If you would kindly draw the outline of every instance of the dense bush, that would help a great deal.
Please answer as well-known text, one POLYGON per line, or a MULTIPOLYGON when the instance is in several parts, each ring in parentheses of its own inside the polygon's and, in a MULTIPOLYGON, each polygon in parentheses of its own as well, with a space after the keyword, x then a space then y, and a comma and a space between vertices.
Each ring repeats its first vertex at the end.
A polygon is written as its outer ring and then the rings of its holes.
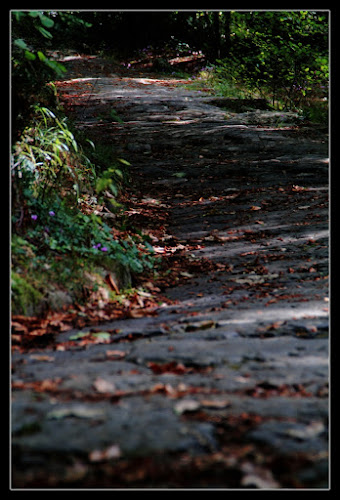
POLYGON ((235 13, 232 17, 232 41, 228 57, 216 61, 215 76, 216 85, 228 95, 228 86, 240 87, 251 96, 265 97, 270 100, 273 106, 283 109, 291 109, 295 110, 309 108, 312 102, 314 107, 316 102, 327 101, 329 72, 328 57, 328 15, 324 12, 265 12, 235 13))

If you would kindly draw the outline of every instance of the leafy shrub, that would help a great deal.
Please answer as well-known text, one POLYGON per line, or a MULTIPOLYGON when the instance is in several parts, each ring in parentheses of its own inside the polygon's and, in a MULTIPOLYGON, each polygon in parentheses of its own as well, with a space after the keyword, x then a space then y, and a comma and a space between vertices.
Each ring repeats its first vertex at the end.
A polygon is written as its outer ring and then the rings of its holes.
MULTIPOLYGON (((33 121, 13 147, 12 164, 12 221, 13 225, 12 244, 12 294, 16 310, 26 313, 31 310, 29 305, 38 302, 43 290, 52 282, 64 288, 77 288, 78 300, 83 290, 80 269, 91 270, 93 266, 111 267, 113 260, 135 274, 153 266, 152 248, 142 235, 114 230, 105 222, 103 209, 107 201, 118 210, 120 206, 115 200, 124 180, 123 167, 130 165, 126 160, 120 159, 108 165, 98 166, 91 161, 68 127, 67 119, 58 117, 47 108, 36 107, 33 121)), ((98 150, 97 159, 108 160, 103 151, 98 150)), ((96 149, 88 140, 86 148, 96 149)), ((116 218, 111 212, 111 220, 116 218)))
POLYGON ((80 187, 82 183, 88 184, 95 176, 94 167, 78 145, 73 134, 68 127, 66 117, 60 119, 50 110, 44 107, 35 106, 35 114, 31 126, 25 129, 20 139, 14 146, 12 172, 17 180, 22 179, 25 184, 30 186, 35 197, 42 199, 55 196, 62 185, 68 196, 72 191, 77 198, 80 194, 80 187))
POLYGON ((269 12, 233 13, 231 46, 228 55, 223 59, 217 59, 211 79, 213 86, 223 95, 233 97, 242 97, 242 93, 246 97, 259 97, 268 99, 274 107, 279 109, 296 110, 302 110, 314 100, 327 98, 329 73, 328 62, 328 18, 326 12, 321 13, 309 11, 289 12, 269 12), (238 90, 241 95, 236 96, 238 90))
POLYGON ((104 257, 108 257, 125 265, 135 272, 143 271, 144 266, 151 267, 151 262, 148 258, 150 251, 145 251, 143 239, 136 236, 126 235, 126 240, 118 240, 113 237, 112 229, 99 216, 94 214, 87 215, 75 208, 70 208, 63 202, 59 200, 48 206, 40 202, 30 203, 31 223, 26 229, 26 239, 29 244, 34 245, 36 256, 43 255, 59 256, 64 255, 75 258, 88 258, 93 262, 100 262, 104 257))

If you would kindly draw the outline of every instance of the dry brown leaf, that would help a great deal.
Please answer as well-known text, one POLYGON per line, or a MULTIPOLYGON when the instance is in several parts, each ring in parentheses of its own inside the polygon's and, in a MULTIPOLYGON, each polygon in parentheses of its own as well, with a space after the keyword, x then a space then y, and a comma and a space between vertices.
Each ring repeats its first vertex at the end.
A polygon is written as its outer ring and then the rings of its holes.
POLYGON ((115 281, 110 273, 108 273, 105 277, 105 281, 113 291, 114 291, 118 294, 120 293, 117 285, 115 281))
POLYGON ((11 325, 14 332, 17 333, 27 334, 28 332, 28 328, 24 325, 18 322, 14 321, 13 320, 11 325))
POLYGON ((52 356, 44 355, 32 354, 31 356, 30 354, 30 359, 38 361, 45 361, 50 362, 54 361, 55 358, 52 356))
POLYGON ((231 406, 231 404, 229 400, 225 399, 221 399, 219 400, 201 400, 200 403, 202 406, 213 409, 218 409, 225 408, 231 406))
POLYGON ((112 360, 116 359, 120 359, 126 356, 126 352, 118 350, 108 350, 106 352, 106 356, 110 359, 112 360))

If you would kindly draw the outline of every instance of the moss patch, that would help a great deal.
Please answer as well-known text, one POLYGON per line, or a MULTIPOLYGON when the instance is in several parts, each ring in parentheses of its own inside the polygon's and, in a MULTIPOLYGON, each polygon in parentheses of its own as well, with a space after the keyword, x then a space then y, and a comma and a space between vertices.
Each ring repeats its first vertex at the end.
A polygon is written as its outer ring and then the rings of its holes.
POLYGON ((43 298, 43 294, 40 292, 30 283, 22 276, 16 272, 11 272, 11 300, 12 312, 15 314, 34 315, 43 298))

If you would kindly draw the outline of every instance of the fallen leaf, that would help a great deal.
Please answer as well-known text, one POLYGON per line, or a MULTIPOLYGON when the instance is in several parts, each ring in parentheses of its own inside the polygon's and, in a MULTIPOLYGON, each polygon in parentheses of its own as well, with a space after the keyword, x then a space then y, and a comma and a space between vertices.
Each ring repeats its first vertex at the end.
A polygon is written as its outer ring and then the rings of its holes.
POLYGON ((200 402, 201 406, 202 406, 213 409, 218 409, 225 408, 231 406, 231 404, 229 400, 225 399, 222 399, 218 400, 201 400, 200 402))
POLYGON ((236 278, 231 280, 233 281, 240 284, 248 284, 250 285, 255 284, 259 284, 263 283, 268 279, 273 279, 278 277, 279 275, 276 273, 271 273, 267 274, 259 275, 254 274, 250 274, 245 278, 236 278))
POLYGON ((242 463, 241 469, 244 475, 241 481, 242 486, 247 488, 260 488, 267 489, 280 488, 280 485, 274 478, 271 471, 260 466, 258 466, 248 462, 242 463))
POLYGON ((145 316, 153 316, 157 315, 157 313, 154 307, 148 307, 150 308, 137 309, 133 309, 129 311, 128 315, 132 318, 141 318, 145 316))
POLYGON ((153 249, 155 253, 157 253, 161 254, 166 253, 166 249, 163 247, 157 246, 153 246, 153 249))
POLYGON ((69 340, 77 340, 85 337, 90 335, 90 332, 79 332, 69 337, 69 340))
POLYGON ((109 359, 113 360, 117 359, 121 359, 126 356, 126 352, 117 350, 108 350, 106 351, 106 355, 109 359))
POLYGON ((38 361, 45 361, 50 362, 54 361, 54 357, 52 356, 44 355, 32 354, 31 356, 30 354, 30 359, 38 361))
POLYGON ((293 428, 289 429, 284 432, 286 435, 290 436, 299 440, 306 440, 314 438, 319 435, 325 431, 325 427, 322 421, 315 421, 307 425, 300 428, 293 428))
POLYGON ((89 460, 92 462, 101 462, 110 460, 115 458, 119 458, 121 455, 121 451, 119 445, 112 445, 107 448, 103 450, 94 450, 89 453, 89 460))
POLYGON ((180 415, 186 412, 192 412, 197 411, 200 407, 200 402, 190 399, 185 399, 175 404, 174 408, 174 412, 179 415, 180 415))
POLYGON ((83 405, 77 405, 70 407, 60 408, 47 413, 47 419, 57 419, 57 420, 69 417, 83 418, 88 419, 97 418, 101 418, 105 416, 105 410, 98 408, 91 408, 87 406, 83 405))
POLYGON ((261 210, 262 207, 258 206, 252 206, 251 209, 253 211, 261 210))
POLYGON ((194 277, 194 275, 189 273, 185 271, 181 272, 180 271, 180 275, 185 277, 192 278, 194 277))
POLYGON ((212 320, 205 320, 200 322, 192 323, 191 323, 187 325, 186 324, 185 331, 189 332, 191 331, 202 330, 216 327, 216 322, 212 320))
POLYGON ((264 329, 268 330, 275 330, 277 329, 285 323, 284 321, 280 320, 276 322, 275 322, 272 324, 271 324, 264 329))
POLYGON ((27 334, 28 332, 28 328, 24 325, 18 322, 12 321, 11 325, 13 330, 13 332, 18 333, 27 334))
POLYGON ((114 384, 102 378, 98 377, 94 382, 93 385, 97 392, 102 393, 114 393, 116 390, 116 388, 114 384))
POLYGON ((177 363, 176 361, 172 361, 167 363, 162 363, 148 362, 147 365, 155 374, 171 373, 179 375, 182 374, 186 373, 191 370, 187 368, 181 363, 177 363))
POLYGON ((99 332, 97 333, 91 333, 91 335, 100 341, 103 341, 110 340, 111 336, 110 333, 106 332, 99 332))
POLYGON ((115 281, 110 273, 108 273, 105 277, 105 281, 113 291, 114 291, 118 294, 120 293, 117 285, 115 281))
POLYGON ((300 192, 305 190, 307 188, 296 185, 293 185, 292 187, 292 191, 295 192, 300 192))

